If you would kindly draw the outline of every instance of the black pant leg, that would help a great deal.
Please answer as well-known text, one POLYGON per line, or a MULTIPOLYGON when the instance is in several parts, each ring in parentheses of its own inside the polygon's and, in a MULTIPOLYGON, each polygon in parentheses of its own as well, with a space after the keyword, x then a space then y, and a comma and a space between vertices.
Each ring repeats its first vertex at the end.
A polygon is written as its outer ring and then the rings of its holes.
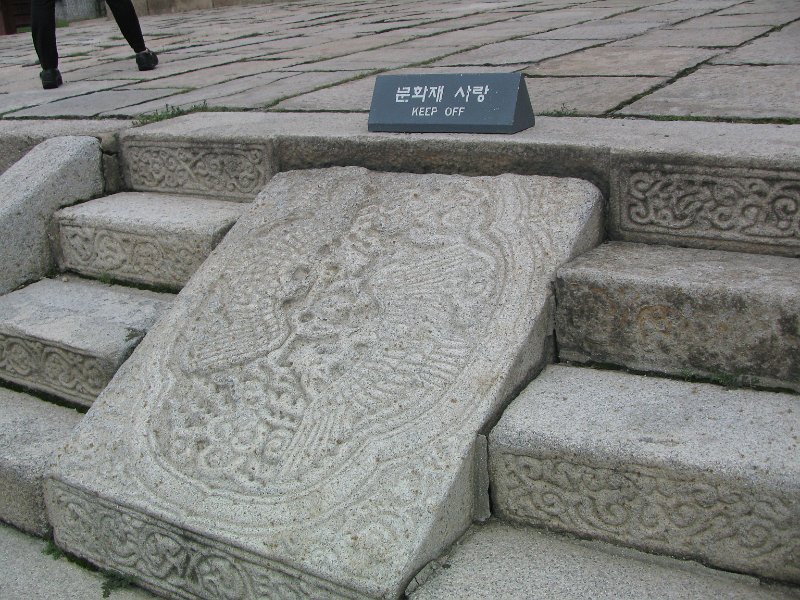
POLYGON ((52 69, 58 67, 58 57, 56 39, 55 0, 31 0, 31 30, 34 46, 42 69, 52 69))
POLYGON ((109 7, 122 34, 131 47, 136 52, 141 52, 146 49, 139 21, 131 0, 106 0, 109 7))

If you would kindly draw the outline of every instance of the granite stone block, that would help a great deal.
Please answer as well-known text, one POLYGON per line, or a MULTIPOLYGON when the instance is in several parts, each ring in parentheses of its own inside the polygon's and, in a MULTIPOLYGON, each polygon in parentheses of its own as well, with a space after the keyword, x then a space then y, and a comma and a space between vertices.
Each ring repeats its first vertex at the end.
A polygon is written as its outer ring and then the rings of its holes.
POLYGON ((657 372, 685 376, 700 376, 739 385, 743 384, 800 390, 800 260, 793 258, 613 242, 592 250, 561 269, 555 282, 558 304, 556 327, 561 359, 567 361, 614 364, 645 372, 657 372))
POLYGON ((44 504, 44 474, 46 466, 58 446, 62 445, 82 417, 77 411, 52 404, 28 395, 0 388, 0 520, 9 523, 26 532, 45 537, 50 531, 44 504))
POLYGON ((100 142, 92 137, 61 137, 44 141, 0 176, 0 278, 0 294, 8 292, 27 282, 40 279, 56 266, 48 238, 48 227, 54 212, 60 208, 101 194, 103 190, 100 142))
POLYGON ((57 544, 104 567, 130 574, 158 593, 185 598, 215 597, 223 581, 228 597, 399 597, 416 572, 460 536, 483 507, 478 434, 548 357, 552 330, 552 278, 559 265, 596 244, 601 236, 601 195, 586 181, 521 176, 479 177, 377 173, 357 168, 282 173, 273 179, 183 290, 170 310, 126 363, 59 455, 48 484, 48 503, 57 544))
POLYGON ((186 196, 128 192, 106 197, 61 210, 56 215, 60 253, 59 263, 62 268, 90 276, 110 277, 116 280, 166 288, 181 289, 242 213, 243 205, 237 203, 186 196))
POLYGON ((718 386, 552 364, 512 403, 490 435, 490 467, 495 513, 501 518, 626 545, 661 554, 696 559, 719 568, 797 583, 800 579, 800 464, 797 460, 800 419, 797 395, 726 389, 718 386))

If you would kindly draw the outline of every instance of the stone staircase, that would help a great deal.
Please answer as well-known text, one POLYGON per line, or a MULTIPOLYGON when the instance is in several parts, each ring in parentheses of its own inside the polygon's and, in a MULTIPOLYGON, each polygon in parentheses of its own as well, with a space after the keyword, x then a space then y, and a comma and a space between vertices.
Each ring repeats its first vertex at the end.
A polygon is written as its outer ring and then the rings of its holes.
POLYGON ((0 380, 14 389, 0 389, 0 519, 30 533, 46 537, 51 531, 45 512, 42 482, 45 468, 55 448, 63 444, 82 417, 76 409, 88 409, 159 317, 171 306, 174 297, 238 218, 245 205, 198 196, 128 192, 111 195, 58 210, 53 217, 55 251, 62 274, 39 281, 0 297, 0 380))
MULTIPOLYGON (((792 241, 774 247, 774 255, 717 250, 701 235, 695 249, 685 236, 671 243, 669 236, 636 234, 636 242, 608 241, 563 265, 555 275, 552 320, 555 333, 555 360, 484 431, 488 437, 488 451, 475 450, 477 494, 491 493, 491 519, 475 525, 441 557, 429 563, 410 583, 405 594, 414 599, 473 598, 800 598, 800 397, 800 259, 792 241)), ((127 181, 147 181, 146 192, 128 192, 59 211, 60 265, 83 275, 177 291, 237 217, 240 205, 217 200, 187 199, 151 184, 156 178, 131 157, 170 152, 169 142, 154 134, 150 150, 145 132, 132 135, 127 181), (195 202, 192 217, 171 217, 171 201, 195 202), (176 257, 195 260, 194 267, 169 262, 176 257), (128 205, 112 218, 114 198, 128 205), (158 244, 146 235, 161 226, 158 244), (203 234, 189 234, 186 229, 195 222, 203 234), (131 215, 133 203, 145 208, 131 215)), ((258 597, 258 593, 239 580, 239 570, 206 573, 193 587, 179 582, 195 573, 182 551, 203 560, 207 553, 201 534, 166 526, 153 556, 167 548, 181 565, 164 572, 163 583, 151 583, 161 567, 139 560, 129 573, 147 575, 146 586, 168 597, 228 597, 217 587, 226 580, 235 597, 258 597), (178 539, 183 548, 169 546, 178 539)), ((63 496, 60 481, 54 496, 61 506, 92 507, 141 531, 148 530, 127 503, 138 500, 134 492, 116 493, 126 508, 117 512, 110 502, 63 496)), ((90 424, 97 432, 104 428, 124 439, 123 389, 118 385, 90 424)), ((302 592, 314 598, 304 574, 293 565, 270 565, 282 575, 269 580, 280 597, 302 592)), ((39 528, 14 523, 40 535, 49 528, 41 506, 41 476, 35 475, 30 514, 39 528)), ((64 430, 36 458, 17 461, 15 482, 32 463, 40 464, 69 433, 64 430)), ((16 445, 36 449, 36 427, 47 418, 30 416, 16 445)), ((62 539, 71 551, 81 547, 69 530, 68 508, 59 508, 62 539)), ((232 146, 201 139, 196 155, 223 155, 232 146)), ((48 405, 60 423, 80 419, 72 410, 48 405)), ((89 427, 69 450, 88 451, 89 427)), ((126 374, 129 383, 150 373, 136 364, 126 374)), ((85 481, 113 497, 100 477, 93 473, 85 481)), ((352 590, 331 584, 326 597, 347 596, 352 590)), ((212 533, 237 517, 225 513, 225 523, 200 523, 212 533)), ((110 288, 69 276, 64 284, 110 288)), ((233 564, 251 565, 251 555, 240 552, 233 564)), ((114 531, 87 530, 96 541, 114 531)), ((731 243, 722 240, 719 248, 754 250, 731 243)), ((123 478, 113 473, 108 480, 124 489, 123 478)), ((44 403, 28 398, 15 401, 39 407, 44 403)), ((222 307, 224 298, 217 290, 212 300, 222 307)), ((61 460, 77 466, 80 460, 62 455, 61 460)), ((229 558, 219 549, 216 560, 225 563, 229 558)), ((754 251, 771 252, 770 241, 754 251)), ((86 545, 88 555, 104 543, 86 545)), ((188 298, 180 310, 188 317, 188 298)))

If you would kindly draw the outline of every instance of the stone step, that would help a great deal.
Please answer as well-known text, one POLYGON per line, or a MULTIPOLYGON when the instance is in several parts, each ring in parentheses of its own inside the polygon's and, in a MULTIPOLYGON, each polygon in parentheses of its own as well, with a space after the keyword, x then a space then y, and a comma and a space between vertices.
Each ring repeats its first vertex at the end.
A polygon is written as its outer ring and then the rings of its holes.
POLYGON ((45 511, 43 484, 44 471, 56 447, 64 442, 82 416, 77 410, 62 407, 28 395, 0 388, 0 520, 34 535, 46 536, 50 529, 45 511))
POLYGON ((800 390, 800 259, 728 252, 613 242, 594 249, 561 268, 556 279, 557 302, 556 329, 561 361, 620 365, 644 372, 661 372, 688 378, 699 376, 727 385, 749 385, 800 390))
POLYGON ((718 386, 552 364, 513 401, 489 436, 490 471, 495 514, 501 518, 636 547, 643 550, 696 559, 719 568, 800 583, 800 469, 798 437, 800 433, 800 398, 792 394, 725 389, 718 386))
POLYGON ((474 527, 453 547, 448 555, 430 566, 430 578, 409 595, 410 600, 472 600, 478 598, 489 598, 501 600, 584 600, 588 598, 608 600, 677 600, 723 598, 727 600, 787 600, 800 597, 798 590, 777 585, 766 585, 751 577, 713 570, 691 562, 656 556, 595 541, 582 541, 494 521, 474 527))
POLYGON ((94 277, 109 277, 116 280, 172 289, 180 289, 188 280, 238 218, 244 207, 240 204, 205 198, 152 193, 136 193, 128 192, 113 195, 63 209, 56 213, 61 268, 94 277))
POLYGON ((8 526, 0 525, 0 598, 7 600, 99 600, 110 597, 114 600, 155 600, 154 596, 136 587, 114 588, 109 597, 104 591, 104 585, 108 580, 102 573, 90 570, 70 561, 65 557, 58 557, 45 553, 48 547, 44 541, 26 535, 8 526))
POLYGON ((80 405, 89 406, 160 315, 171 305, 172 295, 113 286, 63 276, 58 279, 47 279, 0 297, 0 378, 24 386, 49 393, 80 405))

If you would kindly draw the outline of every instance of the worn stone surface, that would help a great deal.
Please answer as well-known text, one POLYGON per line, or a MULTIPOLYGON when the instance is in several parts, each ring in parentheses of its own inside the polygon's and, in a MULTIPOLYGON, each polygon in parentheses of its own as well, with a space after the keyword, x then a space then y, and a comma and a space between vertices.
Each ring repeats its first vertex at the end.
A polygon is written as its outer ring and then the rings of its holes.
POLYGON ((556 283, 558 301, 557 330, 561 359, 571 361, 617 364, 638 370, 684 375, 696 375, 741 383, 800 390, 800 259, 615 242, 606 244, 577 259, 559 271, 556 283))
POLYGON ((599 40, 512 40, 483 46, 478 49, 456 54, 437 61, 431 64, 444 66, 449 65, 507 65, 532 63, 552 57, 571 53, 580 49, 597 44, 599 40))
POLYGON ((710 50, 694 48, 638 48, 634 51, 627 47, 617 46, 604 46, 589 49, 544 61, 527 69, 526 73, 534 75, 568 76, 670 76, 680 71, 694 66, 714 56, 717 52, 710 50))
POLYGON ((241 204, 195 197, 128 192, 106 197, 61 210, 56 215, 61 268, 92 276, 107 276, 117 280, 156 286, 179 288, 183 286, 238 218, 244 208, 241 204))
POLYGON ((638 547, 648 551, 693 558, 726 569, 789 581, 800 581, 800 471, 798 437, 800 422, 797 395, 728 389, 716 386, 557 365, 552 365, 527 388, 506 411, 490 436, 490 467, 495 513, 502 518, 638 547))
POLYGON ((666 87, 656 91, 622 109, 619 114, 641 115, 705 116, 751 118, 800 118, 800 73, 796 67, 791 65, 746 66, 707 65, 666 87))
POLYGON ((77 404, 90 405, 155 321, 169 307, 172 296, 85 281, 63 278, 58 280, 46 279, 0 298, 0 378, 53 394, 77 404))
MULTIPOLYGON (((800 31, 800 24, 794 23, 778 31, 735 50, 715 58, 711 62, 715 64, 754 65, 760 64, 767 65, 800 65, 800 46, 797 42, 800 31)), ((800 12, 796 12, 794 18, 800 18, 800 12)))
POLYGON ((64 136, 112 136, 118 131, 130 127, 130 122, 122 120, 98 120, 86 121, 64 120, 24 120, 20 121, 0 120, 0 174, 21 158, 38 144, 50 138, 64 136))
POLYGON ((684 600, 690 598, 724 598, 728 600, 789 600, 798 598, 796 591, 785 587, 760 584, 755 578, 712 570, 691 562, 659 557, 602 543, 577 540, 499 522, 493 521, 484 525, 474 526, 434 568, 432 578, 410 595, 411 600, 472 600, 476 598, 501 598, 505 600, 583 600, 587 598, 612 598, 624 600, 684 600))
MULTIPOLYGON (((75 564, 64 557, 55 560, 52 556, 44 554, 46 545, 44 541, 26 535, 8 526, 0 525, 0 563, 3 567, 0 571, 0 597, 11 600, 21 599, 30 600, 102 600, 104 579, 102 575, 75 564)), ((115 600, 156 600, 154 596, 138 588, 128 587, 113 590, 111 597, 115 600)))
POLYGON ((349 168, 279 174, 177 297, 174 309, 153 329, 99 400, 60 455, 48 485, 49 508, 58 544, 101 565, 135 575, 156 591, 182 597, 213 597, 217 581, 225 581, 230 597, 254 598, 273 594, 318 597, 398 597, 416 571, 458 537, 471 522, 477 486, 473 453, 477 432, 548 356, 552 276, 558 264, 596 244, 600 235, 600 194, 592 185, 576 180, 506 176, 490 178, 378 173, 349 168), (178 567, 164 572, 165 560, 178 567))
POLYGON ((44 141, 0 176, 0 288, 0 294, 8 292, 29 281, 40 279, 53 269, 54 263, 47 236, 47 229, 53 213, 61 207, 99 195, 103 192, 100 142, 92 137, 60 137, 44 141))
POLYGON ((0 388, 0 521, 12 524, 20 529, 38 536, 46 536, 50 529, 45 511, 43 483, 45 467, 58 446, 62 445, 76 424, 80 421, 81 415, 73 409, 64 408, 27 395, 0 388))
POLYGON ((655 160, 621 152, 612 159, 612 198, 609 217, 610 236, 616 239, 755 253, 800 256, 800 172, 796 169, 781 170, 733 167, 714 165, 712 161, 676 156, 663 156, 655 160))

